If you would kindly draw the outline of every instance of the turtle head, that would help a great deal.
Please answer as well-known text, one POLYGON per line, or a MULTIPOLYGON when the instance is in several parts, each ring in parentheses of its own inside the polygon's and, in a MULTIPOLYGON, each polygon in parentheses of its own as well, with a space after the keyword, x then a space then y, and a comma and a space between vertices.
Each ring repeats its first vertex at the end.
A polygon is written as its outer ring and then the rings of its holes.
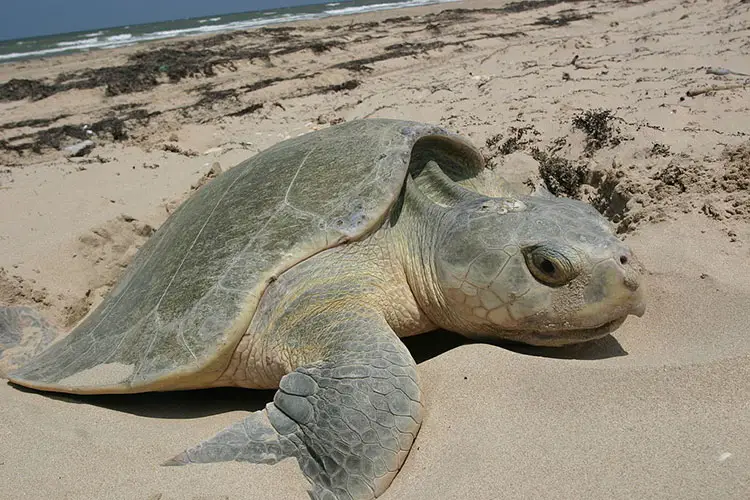
POLYGON ((534 196, 507 198, 491 198, 476 196, 461 201, 445 212, 438 230, 434 258, 435 279, 440 296, 439 325, 470 337, 504 339, 532 344, 553 346, 586 341, 604 336, 620 326, 629 314, 643 315, 644 305, 640 267, 629 248, 616 237, 612 225, 588 204, 570 199, 534 196))

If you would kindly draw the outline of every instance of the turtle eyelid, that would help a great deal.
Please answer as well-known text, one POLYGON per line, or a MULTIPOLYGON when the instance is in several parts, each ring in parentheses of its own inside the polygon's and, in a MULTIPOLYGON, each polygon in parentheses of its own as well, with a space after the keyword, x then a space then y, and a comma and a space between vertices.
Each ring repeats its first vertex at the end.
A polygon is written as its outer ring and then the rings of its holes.
POLYGON ((534 278, 542 284, 551 287, 559 287, 567 284, 578 276, 579 272, 578 266, 567 257, 565 253, 554 248, 541 245, 536 245, 522 249, 522 252, 524 256, 527 267, 534 278))

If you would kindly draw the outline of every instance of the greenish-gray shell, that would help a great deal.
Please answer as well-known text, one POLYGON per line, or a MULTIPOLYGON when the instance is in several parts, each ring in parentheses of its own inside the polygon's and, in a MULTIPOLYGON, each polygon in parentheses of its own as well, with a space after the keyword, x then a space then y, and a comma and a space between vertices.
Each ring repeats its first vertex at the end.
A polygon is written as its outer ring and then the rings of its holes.
POLYGON ((411 159, 419 153, 415 144, 450 155, 479 155, 469 144, 435 126, 392 120, 365 120, 346 123, 279 143, 222 174, 186 200, 140 250, 131 265, 103 302, 70 334, 9 377, 11 381, 34 388, 77 393, 120 393, 207 387, 224 371, 237 344, 245 333, 268 282, 287 269, 317 253, 347 241, 361 239, 379 227, 401 192, 411 159))

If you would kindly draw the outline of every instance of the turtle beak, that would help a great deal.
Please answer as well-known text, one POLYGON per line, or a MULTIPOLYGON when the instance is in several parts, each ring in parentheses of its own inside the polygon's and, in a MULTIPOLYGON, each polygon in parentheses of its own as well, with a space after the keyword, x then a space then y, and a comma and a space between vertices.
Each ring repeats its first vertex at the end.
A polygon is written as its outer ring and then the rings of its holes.
POLYGON ((628 290, 632 293, 631 303, 633 304, 629 313, 638 317, 642 317, 645 313, 646 309, 645 295, 643 290, 642 281, 644 269, 642 265, 635 257, 629 249, 625 249, 617 260, 623 277, 623 283, 628 290))
POLYGON ((646 308, 646 303, 644 289, 640 281, 640 277, 638 273, 629 270, 630 272, 626 274, 625 281, 625 286, 630 292, 630 301, 629 299, 630 307, 629 314, 641 317, 645 314, 646 308))
POLYGON ((631 310, 630 314, 634 315, 638 317, 642 317, 645 314, 646 310, 646 305, 645 301, 642 296, 641 296, 636 304, 631 310))

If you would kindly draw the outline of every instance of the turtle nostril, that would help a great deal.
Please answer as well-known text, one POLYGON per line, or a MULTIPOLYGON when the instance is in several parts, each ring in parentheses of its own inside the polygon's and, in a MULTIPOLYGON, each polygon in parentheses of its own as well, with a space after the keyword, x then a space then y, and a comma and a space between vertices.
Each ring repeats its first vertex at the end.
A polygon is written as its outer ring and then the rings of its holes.
POLYGON ((640 285, 637 275, 629 273, 624 277, 624 283, 627 288, 632 291, 636 291, 640 285))
POLYGON ((622 265, 626 265, 627 264, 629 260, 627 256, 625 255, 621 255, 619 259, 619 260, 622 265))

